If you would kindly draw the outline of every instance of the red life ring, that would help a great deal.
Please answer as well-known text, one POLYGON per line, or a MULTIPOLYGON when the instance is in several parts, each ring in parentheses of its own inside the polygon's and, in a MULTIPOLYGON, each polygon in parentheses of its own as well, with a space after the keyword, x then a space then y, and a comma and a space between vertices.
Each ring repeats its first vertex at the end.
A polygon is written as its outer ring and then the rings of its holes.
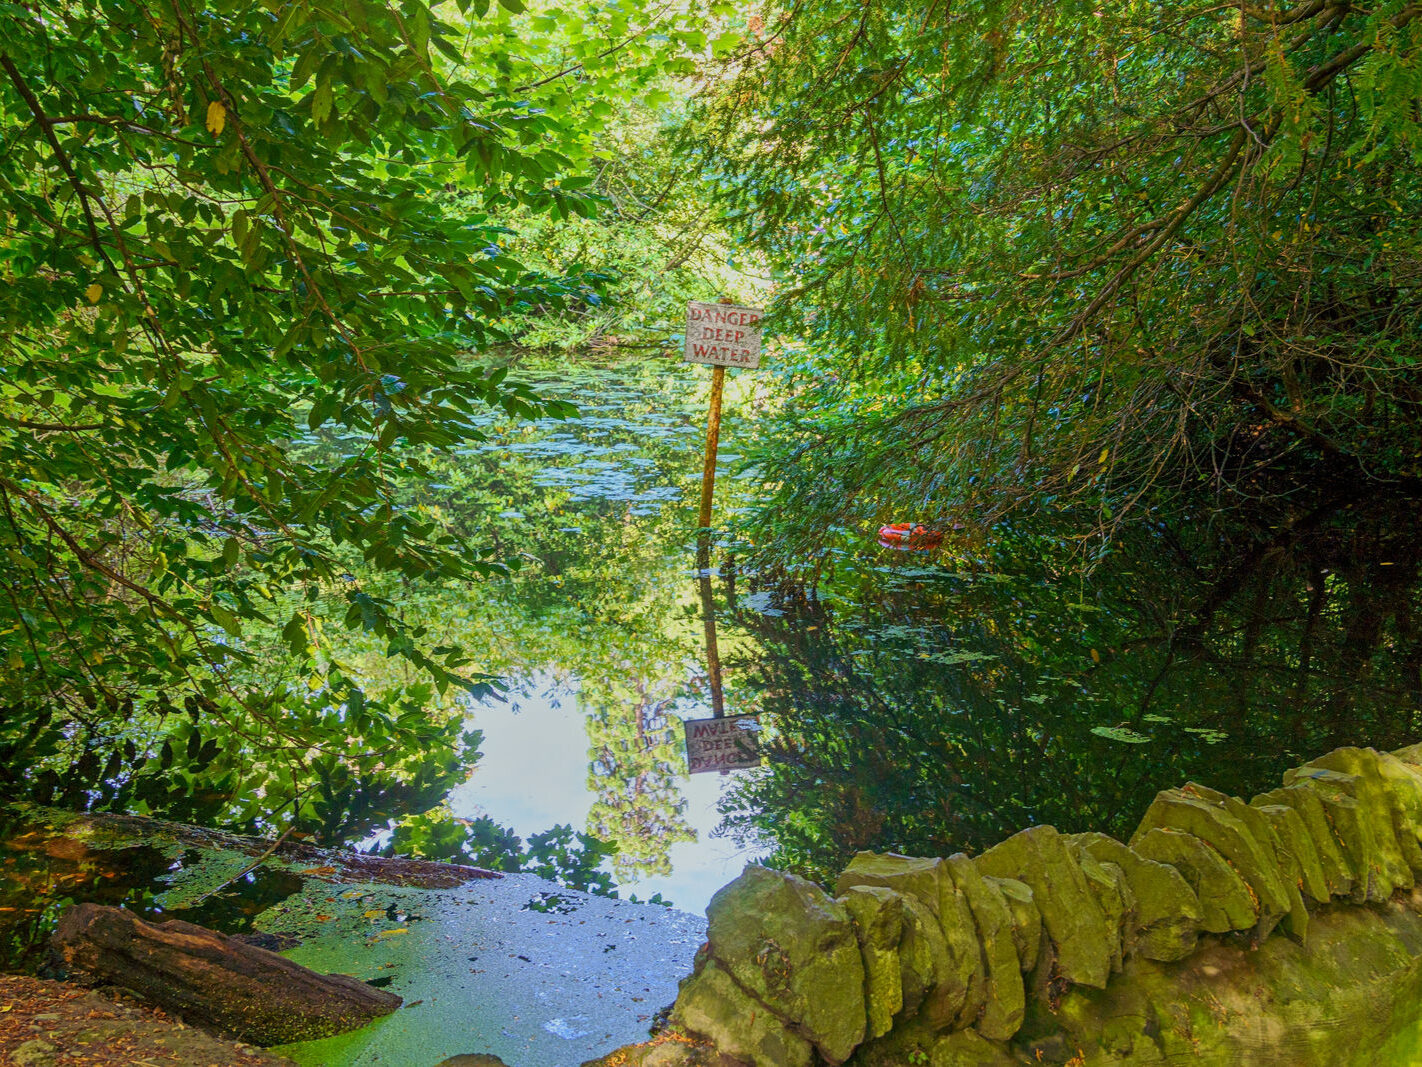
POLYGON ((918 523, 895 523, 880 527, 878 532, 880 545, 900 550, 924 551, 938 547, 942 543, 943 532, 931 530, 918 523))

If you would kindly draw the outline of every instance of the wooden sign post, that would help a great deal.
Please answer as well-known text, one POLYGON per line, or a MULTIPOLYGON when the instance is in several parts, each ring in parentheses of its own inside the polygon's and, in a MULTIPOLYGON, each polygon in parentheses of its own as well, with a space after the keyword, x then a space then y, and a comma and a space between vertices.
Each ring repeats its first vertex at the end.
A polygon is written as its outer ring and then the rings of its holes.
POLYGON ((758 368, 761 352, 761 320, 764 316, 764 310, 739 306, 724 301, 719 303, 688 302, 684 362, 711 365, 713 373, 699 513, 698 567, 704 571, 709 565, 710 531, 716 459, 719 439, 725 367, 758 368))
POLYGON ((758 741, 759 720, 755 715, 726 716, 716 636, 714 606, 709 569, 712 507, 725 371, 727 367, 758 368, 760 358, 762 309, 743 307, 724 301, 715 304, 698 302, 688 303, 684 362, 710 365, 713 371, 698 521, 698 564, 713 715, 711 719, 686 721, 685 740, 689 773, 716 771, 725 774, 734 769, 752 767, 761 763, 758 741))

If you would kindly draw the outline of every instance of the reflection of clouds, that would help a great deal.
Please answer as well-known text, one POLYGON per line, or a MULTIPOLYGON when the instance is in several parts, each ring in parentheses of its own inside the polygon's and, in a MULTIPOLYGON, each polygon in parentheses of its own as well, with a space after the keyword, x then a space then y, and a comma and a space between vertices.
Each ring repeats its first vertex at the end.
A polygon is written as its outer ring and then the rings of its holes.
POLYGON ((483 731, 482 758, 468 781, 452 791, 448 802, 454 815, 468 818, 486 814, 524 837, 563 822, 582 828, 593 798, 584 785, 587 771, 583 713, 575 693, 547 676, 535 676, 511 690, 507 703, 483 702, 471 713, 467 726, 483 731))
MULTIPOLYGON (((447 801, 454 816, 471 819, 485 814, 525 838, 561 822, 585 829, 599 802, 621 812, 620 802, 637 797, 637 769, 646 770, 646 762, 632 763, 633 778, 609 781, 607 789, 592 790, 589 779, 606 778, 616 770, 617 760, 598 759, 590 768, 588 726, 595 726, 597 711, 585 707, 579 683, 536 674, 510 689, 507 701, 476 704, 466 725, 484 731, 483 756, 470 778, 453 791, 447 801)), ((656 755, 672 765, 654 778, 665 794, 656 799, 676 806, 676 820, 694 839, 677 839, 656 819, 645 824, 643 838, 622 841, 630 854, 656 857, 656 873, 638 872, 625 863, 617 872, 619 891, 645 899, 658 893, 684 910, 700 912, 716 889, 736 876, 752 856, 728 839, 711 835, 721 821, 716 805, 723 787, 734 779, 713 775, 683 776, 680 765, 680 717, 709 715, 708 709, 681 701, 670 716, 657 704, 647 718, 654 735, 670 738, 656 755)), ((636 818, 623 824, 624 829, 639 830, 636 818)))

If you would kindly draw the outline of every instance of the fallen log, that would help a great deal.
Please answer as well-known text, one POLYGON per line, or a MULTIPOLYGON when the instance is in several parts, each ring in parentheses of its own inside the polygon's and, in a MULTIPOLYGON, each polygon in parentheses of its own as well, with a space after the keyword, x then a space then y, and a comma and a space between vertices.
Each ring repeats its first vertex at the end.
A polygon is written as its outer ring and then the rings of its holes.
POLYGON ((121 908, 85 903, 71 907, 60 919, 50 943, 67 967, 123 987, 147 1001, 183 1018, 186 1022, 262 1046, 320 1038, 351 1030, 398 1009, 403 999, 346 975, 322 975, 269 951, 181 920, 152 924, 121 908))

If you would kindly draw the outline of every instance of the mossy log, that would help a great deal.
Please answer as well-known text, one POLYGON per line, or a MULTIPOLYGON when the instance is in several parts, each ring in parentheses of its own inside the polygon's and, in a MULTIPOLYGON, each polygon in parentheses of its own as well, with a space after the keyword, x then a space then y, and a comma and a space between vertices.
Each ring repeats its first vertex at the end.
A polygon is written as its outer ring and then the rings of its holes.
POLYGON ((193 1024, 264 1046, 325 1037, 351 1030, 398 1009, 403 999, 346 975, 322 975, 274 953, 177 919, 157 924, 146 922, 125 909, 86 903, 71 907, 61 918, 52 939, 53 948, 67 967, 121 987, 193 1024))

